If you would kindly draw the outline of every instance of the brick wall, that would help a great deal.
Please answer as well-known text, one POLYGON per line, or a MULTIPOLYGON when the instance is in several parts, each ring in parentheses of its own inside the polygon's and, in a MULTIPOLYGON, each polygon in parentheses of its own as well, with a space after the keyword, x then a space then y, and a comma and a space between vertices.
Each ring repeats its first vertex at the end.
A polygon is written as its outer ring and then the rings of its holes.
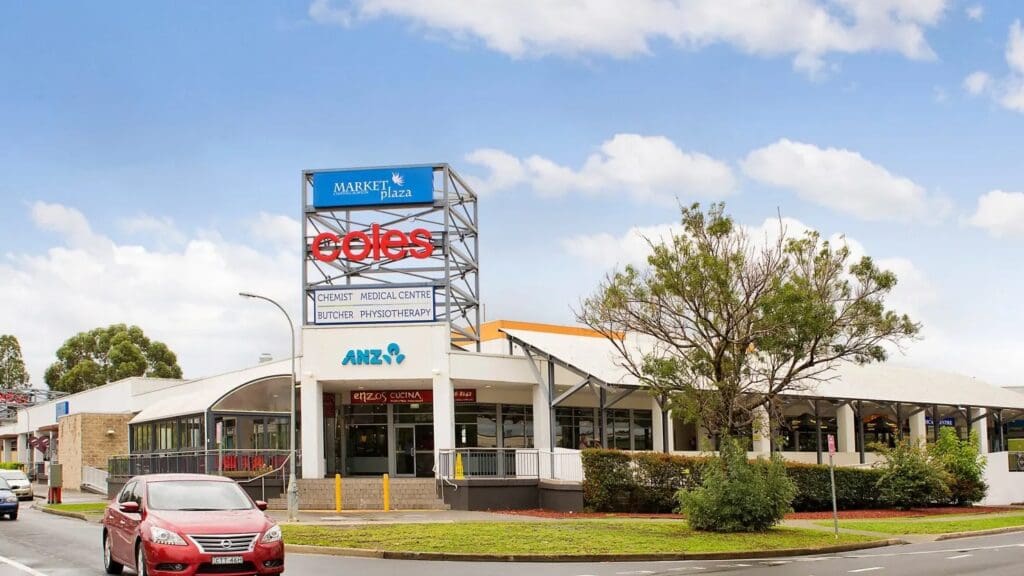
POLYGON ((63 466, 64 487, 77 490, 82 484, 82 466, 88 466, 106 470, 110 456, 128 454, 128 423, 133 415, 128 414, 82 413, 66 416, 59 420, 59 437, 58 460, 63 466), (109 435, 107 430, 113 430, 113 434, 109 435))

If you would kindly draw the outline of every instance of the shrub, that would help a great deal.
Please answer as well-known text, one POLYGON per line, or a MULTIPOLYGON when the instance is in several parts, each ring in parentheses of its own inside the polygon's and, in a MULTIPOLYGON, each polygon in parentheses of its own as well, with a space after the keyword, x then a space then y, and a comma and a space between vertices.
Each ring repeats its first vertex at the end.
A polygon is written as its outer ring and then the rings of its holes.
POLYGON ((679 490, 687 490, 697 487, 700 483, 700 469, 703 464, 703 459, 674 456, 662 453, 640 453, 633 456, 634 467, 633 476, 636 488, 633 492, 632 512, 658 512, 671 511, 677 506, 676 495, 679 490))
MULTIPOLYGON (((842 509, 865 509, 882 507, 883 503, 879 500, 876 486, 882 474, 881 470, 870 468, 859 468, 837 467, 835 471, 837 508, 842 509)), ((787 472, 798 488, 792 507, 798 511, 823 511, 832 509, 831 482, 828 466, 788 463, 787 472)))
POLYGON ((882 453, 885 459, 881 467, 882 474, 876 485, 882 502, 890 506, 903 509, 923 506, 935 503, 946 503, 949 499, 948 475, 939 462, 928 455, 927 451, 917 444, 906 439, 897 443, 894 448, 878 444, 875 449, 882 453))
POLYGON ((961 440, 953 428, 943 427, 935 444, 929 447, 929 454, 946 471, 951 503, 959 505, 965 505, 980 501, 985 497, 988 487, 983 478, 986 460, 980 453, 978 435, 972 432, 968 440, 961 440))
POLYGON ((21 470, 24 468, 23 464, 15 462, 0 462, 0 470, 21 470))
POLYGON ((583 483, 584 501, 587 508, 597 511, 617 511, 628 509, 636 485, 631 474, 631 458, 628 453, 611 450, 587 449, 581 452, 582 463, 585 473, 585 478, 583 483))
POLYGON ((775 454, 770 461, 759 460, 753 463, 747 460, 746 451, 736 439, 724 438, 721 444, 719 456, 710 458, 703 467, 701 486, 690 490, 681 490, 678 495, 682 510, 686 513, 690 526, 698 530, 721 532, 742 532, 765 531, 780 521, 789 509, 797 488, 787 475, 781 456, 775 454))

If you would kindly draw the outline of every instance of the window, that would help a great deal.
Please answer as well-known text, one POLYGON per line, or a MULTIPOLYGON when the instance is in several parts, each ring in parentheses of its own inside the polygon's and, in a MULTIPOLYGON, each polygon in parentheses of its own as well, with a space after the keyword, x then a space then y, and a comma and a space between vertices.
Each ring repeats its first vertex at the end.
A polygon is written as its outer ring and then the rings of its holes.
POLYGON ((456 447, 469 447, 490 448, 497 447, 497 404, 455 404, 455 433, 456 447))
POLYGON ((563 448, 576 449, 591 447, 599 444, 596 439, 595 410, 591 408, 559 408, 555 409, 556 445, 563 448))
MULTIPOLYGON (((797 416, 789 416, 783 422, 779 432, 782 438, 781 447, 783 451, 810 452, 817 452, 817 428, 813 413, 805 413, 797 416)), ((837 422, 835 417, 821 417, 822 450, 827 451, 827 437, 830 433, 833 436, 837 435, 837 422)))
POLYGON ((136 484, 137 483, 133 482, 126 485, 122 490, 118 497, 117 503, 123 503, 131 501, 133 492, 136 484))
POLYGON ((623 450, 653 450, 653 442, 652 410, 607 409, 605 418, 607 425, 605 433, 606 444, 608 448, 623 450))
POLYGON ((502 405, 501 409, 502 429, 502 446, 509 448, 534 448, 532 406, 510 405, 502 405))

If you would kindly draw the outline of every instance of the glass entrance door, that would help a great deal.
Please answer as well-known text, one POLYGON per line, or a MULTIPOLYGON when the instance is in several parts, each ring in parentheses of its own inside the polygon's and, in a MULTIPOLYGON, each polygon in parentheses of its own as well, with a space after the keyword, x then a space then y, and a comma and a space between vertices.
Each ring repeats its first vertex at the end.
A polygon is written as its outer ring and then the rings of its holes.
POLYGON ((429 477, 433 476, 433 459, 434 438, 432 425, 421 425, 395 425, 395 470, 396 476, 408 476, 429 477))

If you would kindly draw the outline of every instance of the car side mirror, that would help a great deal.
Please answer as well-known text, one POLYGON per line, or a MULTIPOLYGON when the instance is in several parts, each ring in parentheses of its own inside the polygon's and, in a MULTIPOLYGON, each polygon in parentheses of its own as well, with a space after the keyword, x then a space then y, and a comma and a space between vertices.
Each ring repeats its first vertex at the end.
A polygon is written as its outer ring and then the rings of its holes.
POLYGON ((140 513, 140 507, 138 503, 131 501, 119 503, 119 510, 124 513, 135 514, 140 513))
POLYGON ((266 511, 268 507, 268 506, 267 502, 260 500, 256 500, 255 504, 258 509, 262 511, 266 511))

